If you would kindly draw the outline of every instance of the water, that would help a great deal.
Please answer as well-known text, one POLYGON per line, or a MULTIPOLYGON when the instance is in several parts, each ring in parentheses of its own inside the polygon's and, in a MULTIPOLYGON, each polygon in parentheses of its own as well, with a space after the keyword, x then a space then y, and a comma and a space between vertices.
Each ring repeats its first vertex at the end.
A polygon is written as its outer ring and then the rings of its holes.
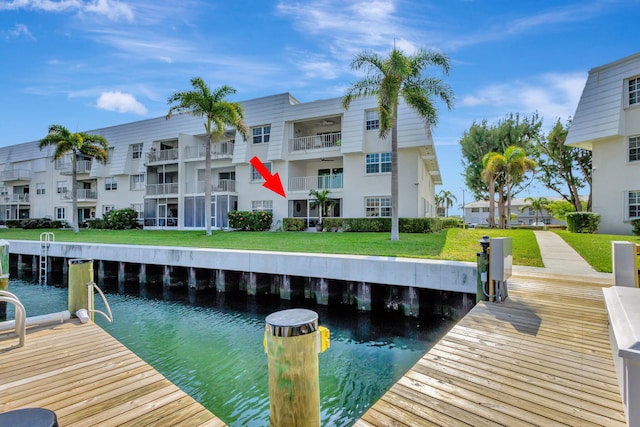
MULTIPOLYGON (((97 314, 95 322, 190 395, 231 426, 268 426, 269 401, 268 390, 267 357, 263 350, 264 320, 269 313, 292 307, 277 298, 262 297, 258 299, 242 295, 218 296, 214 293, 199 293, 196 300, 188 301, 186 296, 175 295, 171 300, 134 296, 106 292, 115 320, 112 325, 97 314)), ((319 355, 322 424, 329 426, 350 426, 394 383, 452 326, 452 322, 439 319, 409 319, 399 316, 389 316, 332 309, 315 306, 308 307, 319 313, 320 324, 331 330, 331 348, 319 355)), ((67 306, 67 288, 43 286, 12 280, 8 288, 22 300, 29 316, 65 310, 67 306)), ((95 307, 102 310, 102 304, 97 302, 95 307)))

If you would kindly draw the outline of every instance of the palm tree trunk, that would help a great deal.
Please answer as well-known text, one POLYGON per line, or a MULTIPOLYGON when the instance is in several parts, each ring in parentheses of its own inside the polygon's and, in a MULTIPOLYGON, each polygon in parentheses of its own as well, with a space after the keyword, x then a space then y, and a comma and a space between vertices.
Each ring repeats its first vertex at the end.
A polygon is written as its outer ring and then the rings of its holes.
POLYGON ((506 224, 506 228, 510 228, 511 226, 511 184, 509 180, 507 180, 507 211, 506 224))
POLYGON ((204 194, 205 211, 206 235, 209 236, 212 234, 211 229, 211 190, 212 186, 211 179, 211 135, 209 134, 206 141, 205 146, 205 159, 204 188, 205 196, 204 194))
POLYGON ((489 207, 488 226, 491 228, 495 228, 495 183, 492 179, 488 187, 489 193, 489 207))
POLYGON ((391 146, 392 144, 391 187, 392 216, 391 231, 391 240, 394 241, 399 240, 399 226, 398 203, 398 190, 399 186, 398 181, 398 164, 397 131, 397 105, 394 106, 392 128, 391 133, 392 137, 391 146))
POLYGON ((71 221, 74 233, 80 232, 79 231, 78 217, 77 208, 78 203, 77 196, 77 164, 76 155, 75 151, 72 151, 72 204, 71 221))

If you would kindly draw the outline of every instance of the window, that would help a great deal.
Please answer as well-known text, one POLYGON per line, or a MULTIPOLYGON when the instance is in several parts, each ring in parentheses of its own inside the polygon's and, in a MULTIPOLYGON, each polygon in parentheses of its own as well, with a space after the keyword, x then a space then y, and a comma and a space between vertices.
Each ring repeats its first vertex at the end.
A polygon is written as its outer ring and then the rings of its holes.
MULTIPOLYGON (((252 165, 251 167, 251 180, 254 181, 262 181, 263 179, 261 175, 258 172, 252 165)), ((269 172, 271 172, 271 168, 272 166, 271 162, 266 162, 268 163, 264 163, 264 165, 269 172)))
POLYGON ((640 136, 632 136, 634 137, 629 137, 629 161, 636 161, 640 160, 640 136))
POLYGON ((367 130, 375 130, 379 129, 379 120, 378 111, 376 110, 369 110, 365 112, 366 131, 367 130))
POLYGON ((252 211, 260 211, 273 212, 273 201, 271 200, 258 200, 256 201, 252 201, 252 211))
POLYGON ((471 212, 474 213, 478 213, 480 212, 480 208, 476 208, 478 207, 474 208, 471 208, 471 212))
POLYGON ((628 191, 628 215, 629 219, 635 219, 640 218, 640 191, 628 191))
POLYGON ((111 211, 116 209, 115 205, 103 205, 103 217, 104 217, 111 211))
POLYGON ((45 187, 45 183, 37 183, 36 186, 36 194, 39 195, 44 195, 46 191, 45 187))
POLYGON ((382 197, 365 197, 365 217, 391 217, 391 197, 386 196, 382 197))
POLYGON ((67 185, 66 181, 57 181, 57 193, 59 194, 66 193, 67 191, 67 185))
POLYGON ((143 174, 139 174, 135 175, 131 175, 130 178, 130 190, 144 190, 145 188, 145 175, 143 174))
POLYGON ((7 196, 9 194, 9 190, 8 187, 0 187, 0 196, 7 196))
POLYGON ((488 213, 489 212, 489 208, 488 207, 484 207, 483 209, 482 207, 482 212, 488 213))
POLYGON ((629 106, 636 104, 640 104, 640 77, 636 77, 628 80, 628 94, 629 106))
POLYGON ((105 190, 109 191, 116 190, 117 190, 117 177, 106 177, 105 180, 105 190))
POLYGON ((388 152, 389 153, 384 153, 366 154, 366 173, 369 174, 380 173, 384 173, 391 172, 391 159, 392 153, 388 152))
POLYGON ((268 126, 256 127, 252 129, 253 141, 254 144, 267 143, 269 142, 270 136, 270 125, 268 126))
POLYGON ((56 207, 55 210, 55 218, 58 220, 64 220, 65 218, 65 208, 63 207, 56 207))
POLYGON ((137 218, 139 219, 143 219, 144 217, 144 204, 142 203, 131 203, 130 208, 137 212, 137 218))
POLYGON ((143 143, 132 144, 132 159, 138 159, 142 157, 143 143))

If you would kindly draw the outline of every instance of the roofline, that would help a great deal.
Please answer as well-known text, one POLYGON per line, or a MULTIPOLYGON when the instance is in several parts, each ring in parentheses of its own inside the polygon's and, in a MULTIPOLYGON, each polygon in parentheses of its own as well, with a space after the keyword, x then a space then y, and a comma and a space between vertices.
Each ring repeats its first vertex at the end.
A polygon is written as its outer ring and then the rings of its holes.
POLYGON ((589 74, 596 73, 608 68, 610 68, 621 64, 626 62, 635 60, 640 58, 640 52, 638 52, 628 56, 614 61, 606 64, 595 67, 589 70, 589 74))

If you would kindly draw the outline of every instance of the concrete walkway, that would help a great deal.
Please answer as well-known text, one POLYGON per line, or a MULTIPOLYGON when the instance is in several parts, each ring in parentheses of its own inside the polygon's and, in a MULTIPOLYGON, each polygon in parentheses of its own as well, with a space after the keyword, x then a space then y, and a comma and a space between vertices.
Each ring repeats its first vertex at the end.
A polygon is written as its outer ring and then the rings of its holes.
POLYGON ((524 267, 520 266, 514 267, 514 272, 529 273, 535 272, 558 275, 579 276, 589 276, 595 278, 608 279, 612 280, 614 276, 610 273, 600 273, 595 270, 568 244, 559 236, 555 233, 548 231, 541 231, 535 230, 534 232, 539 246, 544 266, 544 268, 528 267, 524 267))

